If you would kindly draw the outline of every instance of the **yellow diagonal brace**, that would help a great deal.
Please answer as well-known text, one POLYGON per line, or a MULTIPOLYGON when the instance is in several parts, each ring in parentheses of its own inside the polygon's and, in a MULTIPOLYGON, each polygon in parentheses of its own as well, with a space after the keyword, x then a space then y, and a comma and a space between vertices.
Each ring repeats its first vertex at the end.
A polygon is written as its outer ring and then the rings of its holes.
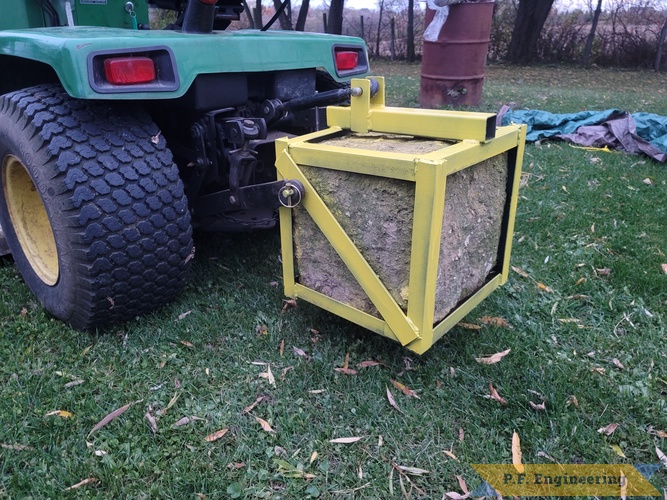
POLYGON ((368 296, 401 344, 405 345, 419 337, 418 329, 400 308, 387 289, 337 221, 316 191, 291 157, 288 152, 284 150, 277 159, 276 166, 283 177, 297 180, 303 184, 305 192, 302 204, 368 296))

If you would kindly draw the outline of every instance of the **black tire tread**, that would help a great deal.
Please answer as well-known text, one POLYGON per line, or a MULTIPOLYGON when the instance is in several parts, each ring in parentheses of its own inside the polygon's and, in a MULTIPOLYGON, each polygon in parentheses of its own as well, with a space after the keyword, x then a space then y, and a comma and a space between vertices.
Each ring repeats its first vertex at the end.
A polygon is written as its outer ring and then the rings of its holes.
POLYGON ((4 95, 0 103, 0 114, 7 116, 25 131, 35 154, 45 158, 43 175, 49 178, 49 194, 62 212, 49 217, 62 217, 64 230, 56 235, 56 246, 67 245, 72 255, 71 270, 76 288, 76 302, 69 313, 50 311, 78 329, 90 330, 113 323, 125 321, 155 309, 174 298, 186 284, 193 245, 190 217, 182 182, 164 138, 148 115, 137 104, 95 102, 73 99, 58 85, 41 85, 4 95))

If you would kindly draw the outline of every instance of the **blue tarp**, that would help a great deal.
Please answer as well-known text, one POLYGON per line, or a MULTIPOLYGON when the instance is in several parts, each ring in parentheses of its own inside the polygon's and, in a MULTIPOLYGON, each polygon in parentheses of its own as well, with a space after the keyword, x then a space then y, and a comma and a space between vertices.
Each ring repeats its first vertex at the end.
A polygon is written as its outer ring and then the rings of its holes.
POLYGON ((535 141, 552 138, 566 140, 583 146, 608 147, 634 153, 643 153, 661 162, 667 162, 667 117, 649 113, 636 113, 632 114, 616 109, 609 109, 602 111, 584 111, 566 114, 557 114, 539 110, 521 110, 513 111, 503 107, 499 115, 502 124, 517 123, 528 124, 527 141, 535 141))

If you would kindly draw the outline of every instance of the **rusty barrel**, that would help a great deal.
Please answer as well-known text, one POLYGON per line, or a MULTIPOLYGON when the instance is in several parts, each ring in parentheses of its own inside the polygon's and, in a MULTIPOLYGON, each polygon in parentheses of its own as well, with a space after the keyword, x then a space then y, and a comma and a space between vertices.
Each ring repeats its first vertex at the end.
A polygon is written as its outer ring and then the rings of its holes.
MULTIPOLYGON (((489 44, 494 5, 493 0, 485 0, 472 3, 453 4, 449 8, 449 15, 436 41, 432 42, 424 40, 420 90, 420 105, 425 108, 433 108, 445 106, 476 106, 481 102, 486 59, 489 44)), ((427 27, 434 16, 434 10, 427 9, 425 23, 427 27)))

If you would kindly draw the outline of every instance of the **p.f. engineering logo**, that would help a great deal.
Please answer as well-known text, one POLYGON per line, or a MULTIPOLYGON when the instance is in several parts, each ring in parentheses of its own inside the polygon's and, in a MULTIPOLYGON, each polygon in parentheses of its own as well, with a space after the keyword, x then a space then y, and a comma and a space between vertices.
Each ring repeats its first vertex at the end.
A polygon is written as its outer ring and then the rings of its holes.
POLYGON ((595 464, 523 464, 518 468, 511 464, 470 464, 478 472, 489 486, 502 496, 556 496, 560 497, 571 496, 663 496, 649 481, 650 478, 661 465, 595 464))

